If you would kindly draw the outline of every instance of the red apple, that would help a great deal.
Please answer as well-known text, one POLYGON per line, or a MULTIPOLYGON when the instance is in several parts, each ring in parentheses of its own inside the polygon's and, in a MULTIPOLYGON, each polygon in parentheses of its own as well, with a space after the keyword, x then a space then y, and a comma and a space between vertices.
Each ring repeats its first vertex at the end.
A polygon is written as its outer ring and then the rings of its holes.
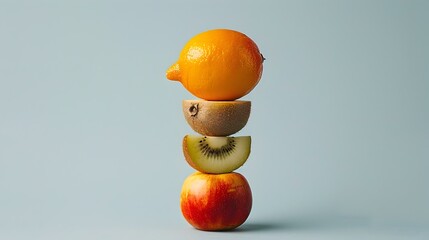
POLYGON ((250 213, 252 205, 252 195, 250 187, 245 177, 238 173, 208 174, 197 172, 192 174, 185 180, 182 188, 180 201, 182 214, 187 221, 194 227, 201 230, 213 231, 234 229, 245 222, 250 213))

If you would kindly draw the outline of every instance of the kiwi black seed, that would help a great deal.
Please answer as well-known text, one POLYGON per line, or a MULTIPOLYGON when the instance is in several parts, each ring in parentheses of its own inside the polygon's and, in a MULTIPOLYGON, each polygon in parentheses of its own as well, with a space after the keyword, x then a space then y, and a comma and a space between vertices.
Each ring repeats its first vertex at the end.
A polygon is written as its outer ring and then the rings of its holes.
POLYGON ((228 156, 234 151, 235 147, 235 142, 233 137, 230 137, 227 144, 222 146, 219 148, 212 148, 205 140, 204 142, 200 141, 200 145, 199 143, 201 153, 205 156, 209 158, 220 159, 222 159, 228 156))

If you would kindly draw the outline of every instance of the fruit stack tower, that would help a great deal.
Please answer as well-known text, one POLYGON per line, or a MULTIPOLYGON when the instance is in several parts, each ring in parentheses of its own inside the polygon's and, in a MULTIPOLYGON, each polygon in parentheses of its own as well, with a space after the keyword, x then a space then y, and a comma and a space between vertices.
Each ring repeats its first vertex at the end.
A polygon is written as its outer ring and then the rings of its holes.
POLYGON ((264 59, 255 43, 248 37, 242 33, 233 30, 223 29, 216 29, 201 33, 193 37, 184 47, 177 62, 170 67, 167 71, 166 77, 171 80, 180 81, 186 89, 199 98, 198 100, 184 100, 182 104, 184 117, 192 129, 202 135, 186 135, 182 141, 184 157, 189 165, 197 171, 186 178, 183 185, 180 197, 180 204, 183 217, 196 229, 212 231, 233 229, 243 224, 249 216, 252 206, 252 195, 250 187, 245 177, 234 171, 243 165, 249 157, 251 144, 251 136, 231 136, 243 128, 249 119, 251 108, 251 101, 237 100, 250 92, 258 83, 262 74, 262 64, 264 59))

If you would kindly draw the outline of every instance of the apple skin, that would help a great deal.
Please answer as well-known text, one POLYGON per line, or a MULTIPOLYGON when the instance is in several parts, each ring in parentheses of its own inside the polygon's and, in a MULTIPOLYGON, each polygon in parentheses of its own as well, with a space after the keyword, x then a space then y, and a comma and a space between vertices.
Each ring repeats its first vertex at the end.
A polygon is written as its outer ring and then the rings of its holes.
POLYGON ((236 228, 245 222, 251 212, 252 204, 252 195, 250 187, 245 177, 236 172, 220 174, 208 174, 197 172, 187 177, 182 188, 180 200, 181 210, 184 217, 191 225, 197 229, 207 231, 215 231, 230 230, 236 228))

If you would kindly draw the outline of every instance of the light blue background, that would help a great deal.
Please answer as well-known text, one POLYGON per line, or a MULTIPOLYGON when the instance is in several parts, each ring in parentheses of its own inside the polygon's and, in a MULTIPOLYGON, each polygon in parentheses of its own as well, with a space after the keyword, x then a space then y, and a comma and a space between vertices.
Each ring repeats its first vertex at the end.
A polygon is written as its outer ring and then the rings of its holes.
POLYGON ((429 13, 429 1, 129 1, 8 1, 0 0, 0 239, 313 239, 429 239, 429 218, 429 13), (182 218, 179 207, 181 182, 194 171, 184 161, 180 148, 183 135, 193 133, 181 114, 181 100, 193 98, 179 83, 166 80, 165 71, 177 58, 182 47, 194 34, 213 28, 231 28, 245 33, 257 42, 266 59, 261 83, 244 99, 253 101, 253 108, 249 123, 238 135, 251 135, 253 140, 252 153, 247 163, 238 171, 247 177, 254 194, 254 206, 250 217, 240 231, 224 233, 199 232, 191 228, 182 218))

